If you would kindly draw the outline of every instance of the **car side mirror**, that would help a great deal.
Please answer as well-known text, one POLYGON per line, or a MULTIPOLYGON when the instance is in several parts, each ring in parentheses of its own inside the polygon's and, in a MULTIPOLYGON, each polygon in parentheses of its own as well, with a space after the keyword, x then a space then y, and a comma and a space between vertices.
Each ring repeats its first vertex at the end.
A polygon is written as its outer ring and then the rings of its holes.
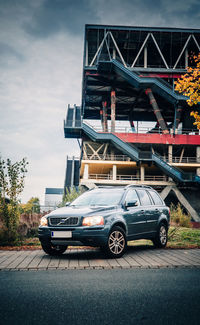
POLYGON ((69 206, 71 202, 67 202, 66 201, 65 206, 69 206))
POLYGON ((125 206, 126 208, 131 207, 138 206, 138 200, 132 200, 134 201, 126 202, 125 201, 125 206))

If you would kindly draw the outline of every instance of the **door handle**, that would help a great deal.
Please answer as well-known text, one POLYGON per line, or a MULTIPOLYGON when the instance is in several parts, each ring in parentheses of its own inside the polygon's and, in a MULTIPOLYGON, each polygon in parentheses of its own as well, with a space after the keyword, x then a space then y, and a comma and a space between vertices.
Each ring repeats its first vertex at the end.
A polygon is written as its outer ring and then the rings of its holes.
POLYGON ((144 213, 144 210, 141 210, 142 213, 144 213))

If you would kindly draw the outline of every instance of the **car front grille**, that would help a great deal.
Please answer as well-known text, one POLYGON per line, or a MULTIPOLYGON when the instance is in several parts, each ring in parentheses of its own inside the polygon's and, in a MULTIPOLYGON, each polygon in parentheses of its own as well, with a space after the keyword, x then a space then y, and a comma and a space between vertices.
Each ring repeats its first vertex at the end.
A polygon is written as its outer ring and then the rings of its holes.
POLYGON ((79 220, 78 217, 53 217, 49 219, 49 221, 50 225, 55 226, 73 226, 77 225, 79 220))

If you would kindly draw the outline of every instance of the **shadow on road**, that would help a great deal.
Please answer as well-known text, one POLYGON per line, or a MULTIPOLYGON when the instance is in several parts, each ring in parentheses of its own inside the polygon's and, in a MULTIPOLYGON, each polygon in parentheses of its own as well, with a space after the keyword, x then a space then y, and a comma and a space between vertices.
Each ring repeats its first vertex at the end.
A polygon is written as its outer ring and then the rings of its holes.
MULTIPOLYGON (((100 248, 88 247, 89 248, 84 248, 72 249, 66 250, 66 252, 60 256, 53 258, 58 258, 61 260, 66 260, 70 259, 71 260, 78 260, 76 259, 86 260, 91 259, 89 260, 96 259, 105 259, 109 258, 102 252, 100 248)), ((128 246, 127 251, 124 256, 128 256, 130 254, 139 252, 144 251, 154 250, 155 249, 153 246, 149 245, 140 245, 136 246, 128 246)), ((45 259, 51 259, 51 256, 45 255, 45 259)))

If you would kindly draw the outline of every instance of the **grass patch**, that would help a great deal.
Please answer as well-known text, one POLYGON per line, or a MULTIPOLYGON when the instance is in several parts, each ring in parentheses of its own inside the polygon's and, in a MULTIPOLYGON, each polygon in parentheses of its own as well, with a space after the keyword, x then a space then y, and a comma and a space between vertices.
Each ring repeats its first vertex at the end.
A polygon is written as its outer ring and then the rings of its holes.
MULTIPOLYGON (((172 226, 169 230, 169 236, 167 246, 167 248, 200 248, 200 229, 196 229, 181 227, 176 227, 172 226)), ((152 241, 148 240, 137 240, 128 242, 129 247, 130 246, 153 246, 153 245, 152 241)))
POLYGON ((200 248, 200 229, 187 228, 183 227, 170 227, 169 232, 169 238, 167 247, 172 248, 182 248, 180 247, 187 248, 200 248))

